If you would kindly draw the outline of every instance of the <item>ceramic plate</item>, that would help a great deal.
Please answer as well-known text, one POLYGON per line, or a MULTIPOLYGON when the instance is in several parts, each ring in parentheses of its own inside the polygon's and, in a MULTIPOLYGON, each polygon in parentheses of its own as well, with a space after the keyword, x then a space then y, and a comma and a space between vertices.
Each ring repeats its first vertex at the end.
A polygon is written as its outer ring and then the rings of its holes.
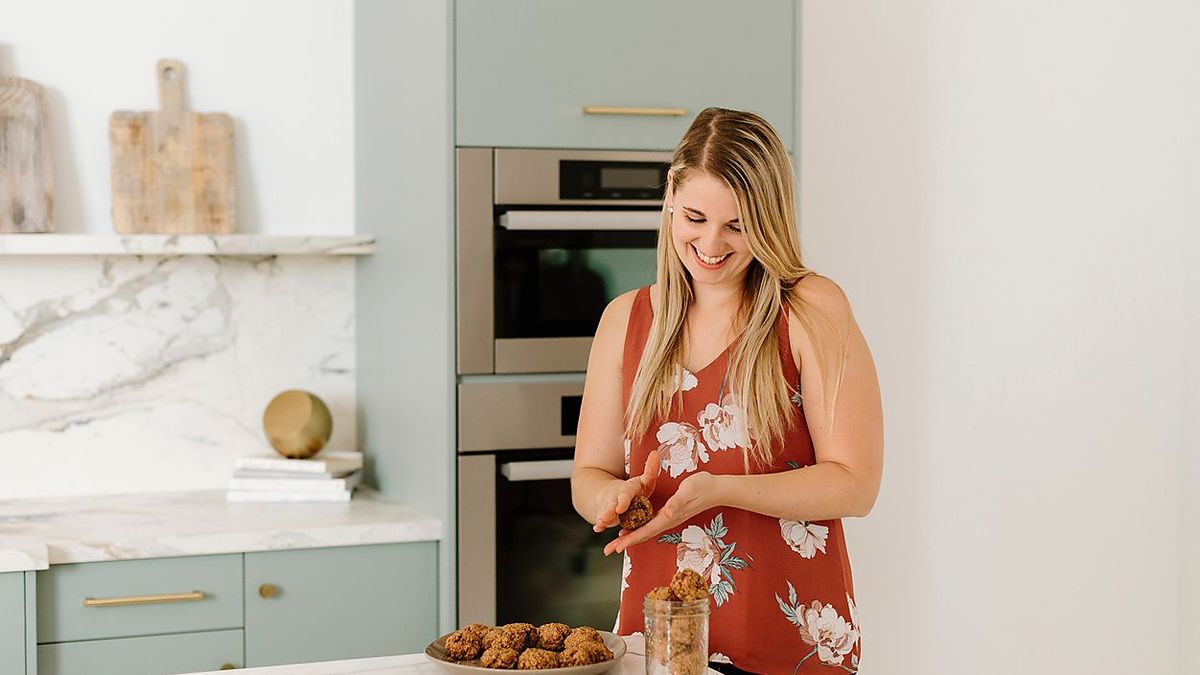
MULTIPOLYGON (((623 639, 610 632, 598 631, 614 655, 612 660, 592 665, 564 667, 540 670, 539 673, 552 673, 556 675, 591 675, 605 672, 620 662, 626 653, 626 646, 623 639)), ((428 658, 448 672, 460 674, 471 673, 475 674, 482 673, 509 672, 504 670, 483 667, 478 659, 466 661, 453 661, 445 654, 444 646, 449 634, 442 636, 427 646, 425 653, 428 658)))

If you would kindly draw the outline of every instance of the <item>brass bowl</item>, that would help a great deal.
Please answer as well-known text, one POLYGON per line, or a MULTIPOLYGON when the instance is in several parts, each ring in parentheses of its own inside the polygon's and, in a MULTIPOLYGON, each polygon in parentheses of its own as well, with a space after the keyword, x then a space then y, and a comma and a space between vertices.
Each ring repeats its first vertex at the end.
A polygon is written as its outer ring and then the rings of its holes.
POLYGON ((321 399, 310 392, 299 390, 287 390, 272 399, 263 414, 263 427, 269 442, 274 449, 285 457, 296 459, 308 458, 318 453, 328 441, 332 432, 332 420, 329 409, 321 399))

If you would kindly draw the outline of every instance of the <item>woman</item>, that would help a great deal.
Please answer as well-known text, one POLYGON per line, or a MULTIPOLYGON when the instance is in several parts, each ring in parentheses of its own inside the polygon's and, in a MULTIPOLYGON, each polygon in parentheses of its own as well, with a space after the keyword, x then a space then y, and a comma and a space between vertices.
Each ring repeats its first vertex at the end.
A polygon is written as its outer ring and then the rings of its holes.
POLYGON ((621 531, 604 552, 625 554, 618 633, 642 632, 642 598, 652 587, 665 585, 678 569, 695 569, 711 584, 710 661, 723 672, 854 673, 859 668, 859 630, 850 568, 840 518, 867 515, 876 500, 882 469, 882 414, 876 374, 868 347, 838 286, 803 266, 794 219, 794 178, 784 146, 766 120, 749 113, 709 107, 698 115, 675 150, 670 169, 657 250, 657 284, 618 296, 608 305, 599 323, 590 356, 578 431, 572 482, 573 506, 598 531, 615 526, 635 495, 648 495, 656 515, 636 531, 621 531))

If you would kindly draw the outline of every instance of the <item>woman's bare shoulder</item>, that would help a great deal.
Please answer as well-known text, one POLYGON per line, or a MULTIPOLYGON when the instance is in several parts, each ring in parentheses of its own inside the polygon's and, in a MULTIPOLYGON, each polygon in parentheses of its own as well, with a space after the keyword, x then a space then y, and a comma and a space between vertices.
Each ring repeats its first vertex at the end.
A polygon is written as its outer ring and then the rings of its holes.
MULTIPOLYGON (((827 319, 838 332, 844 335, 854 323, 853 315, 848 298, 840 286, 828 277, 817 274, 810 274, 799 281, 794 288, 794 292, 804 305, 816 307, 824 316, 815 320, 823 322, 827 319)), ((789 342, 794 356, 800 357, 811 350, 810 337, 797 316, 795 304, 788 307, 789 342)))
POLYGON ((602 315, 593 342, 593 353, 598 349, 603 353, 619 354, 623 348, 625 336, 634 302, 641 289, 636 289, 620 294, 609 302, 602 315))

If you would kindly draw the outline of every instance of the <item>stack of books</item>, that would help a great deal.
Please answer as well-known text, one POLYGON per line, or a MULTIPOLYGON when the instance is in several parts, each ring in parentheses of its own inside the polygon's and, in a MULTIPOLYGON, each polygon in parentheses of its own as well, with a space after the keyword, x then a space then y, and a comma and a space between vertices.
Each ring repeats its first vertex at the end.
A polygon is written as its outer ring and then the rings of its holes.
POLYGON ((325 452, 311 459, 288 459, 275 454, 244 456, 236 459, 234 472, 228 484, 227 501, 234 502, 344 502, 350 500, 354 488, 360 482, 363 464, 361 452, 325 452))

